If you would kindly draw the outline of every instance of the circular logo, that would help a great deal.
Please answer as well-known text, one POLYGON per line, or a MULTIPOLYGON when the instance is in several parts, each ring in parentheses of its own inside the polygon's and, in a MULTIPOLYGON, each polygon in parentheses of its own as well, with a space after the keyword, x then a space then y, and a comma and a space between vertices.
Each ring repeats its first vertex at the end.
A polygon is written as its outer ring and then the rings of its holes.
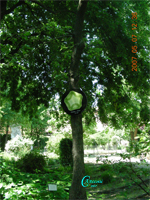
POLYGON ((61 104, 63 108, 63 109, 67 114, 72 115, 76 115, 82 113, 84 109, 85 109, 87 104, 87 100, 86 96, 82 90, 80 89, 72 89, 67 91, 63 94, 61 102, 61 104))

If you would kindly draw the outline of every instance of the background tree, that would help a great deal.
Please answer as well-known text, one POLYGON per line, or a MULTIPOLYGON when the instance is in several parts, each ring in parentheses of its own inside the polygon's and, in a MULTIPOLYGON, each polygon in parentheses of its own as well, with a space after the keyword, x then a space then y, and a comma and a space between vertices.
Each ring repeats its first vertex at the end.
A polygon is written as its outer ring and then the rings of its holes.
MULTIPOLYGON (((8 133, 10 126, 14 125, 19 126, 21 126, 22 129, 23 130, 23 127, 26 128, 28 128, 30 126, 29 117, 27 116, 22 116, 22 113, 20 112, 17 113, 17 112, 11 110, 11 101, 8 100, 10 99, 2 98, 1 100, 0 117, 1 124, 0 125, 0 131, 1 133, 6 134, 5 139, 5 144, 7 143, 8 133)), ((22 133, 24 132, 22 130, 22 133)), ((5 148, 5 145, 4 146, 5 148)))
POLYGON ((39 148, 41 145, 43 149, 44 147, 45 142, 44 141, 40 136, 45 136, 47 135, 46 130, 48 127, 48 120, 49 118, 48 111, 45 107, 41 105, 41 106, 38 107, 38 111, 37 111, 35 116, 33 117, 32 118, 30 122, 31 122, 31 130, 30 135, 31 137, 36 139, 35 143, 33 144, 39 148))

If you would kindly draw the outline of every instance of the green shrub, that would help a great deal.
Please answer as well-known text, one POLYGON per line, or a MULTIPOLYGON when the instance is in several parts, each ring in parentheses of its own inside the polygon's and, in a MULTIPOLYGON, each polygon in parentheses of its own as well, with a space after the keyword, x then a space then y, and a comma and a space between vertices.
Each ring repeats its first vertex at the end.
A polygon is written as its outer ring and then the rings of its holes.
POLYGON ((129 170, 129 166, 128 166, 124 163, 122 162, 121 162, 114 164, 115 171, 116 170, 120 173, 127 173, 129 170))
POLYGON ((107 184, 111 182, 112 182, 113 177, 111 173, 109 172, 103 172, 105 173, 101 174, 101 179, 103 179, 103 184, 107 184))
POLYGON ((109 171, 113 168, 111 166, 107 164, 102 164, 104 165, 101 165, 99 169, 101 169, 99 170, 103 172, 104 171, 109 171))
POLYGON ((59 157, 60 152, 59 151, 59 145, 62 138, 64 138, 64 135, 58 133, 56 134, 57 133, 54 134, 48 138, 50 139, 45 143, 47 143, 46 147, 48 152, 57 154, 59 157))
POLYGON ((128 167, 126 166, 120 166, 122 167, 118 168, 119 172, 122 173, 127 172, 128 171, 128 167))
POLYGON ((91 176, 95 173, 93 170, 93 168, 86 164, 85 165, 85 174, 91 176))
MULTIPOLYGON (((0 140, 1 150, 4 151, 5 147, 5 142, 6 134, 0 134, 0 140)), ((7 141, 10 140, 11 140, 11 136, 12 135, 8 134, 7 141)))
POLYGON ((9 153, 5 151, 6 152, 2 152, 1 155, 3 158, 4 159, 6 160, 4 161, 10 161, 14 160, 14 157, 12 153, 9 153))
POLYGON ((17 164, 18 168, 19 168, 23 171, 30 173, 34 173, 38 170, 43 171, 45 166, 46 166, 46 160, 44 156, 35 152, 31 152, 27 154, 19 160, 18 160, 17 164))
POLYGON ((47 143, 48 139, 47 137, 43 137, 41 138, 37 139, 39 140, 36 139, 34 143, 34 146, 38 146, 42 149, 44 149, 45 145, 46 147, 46 141, 47 143))
POLYGON ((73 166, 73 162, 72 151, 72 140, 68 138, 65 138, 61 140, 60 143, 59 150, 60 148, 60 163, 64 166, 69 165, 73 166))
POLYGON ((8 152, 12 152, 17 156, 21 157, 23 156, 27 153, 31 151, 31 145, 33 145, 33 141, 30 139, 24 138, 18 135, 17 136, 6 143, 5 150, 8 152))
POLYGON ((59 163, 60 162, 56 159, 50 158, 47 159, 47 164, 50 165, 54 165, 59 163))

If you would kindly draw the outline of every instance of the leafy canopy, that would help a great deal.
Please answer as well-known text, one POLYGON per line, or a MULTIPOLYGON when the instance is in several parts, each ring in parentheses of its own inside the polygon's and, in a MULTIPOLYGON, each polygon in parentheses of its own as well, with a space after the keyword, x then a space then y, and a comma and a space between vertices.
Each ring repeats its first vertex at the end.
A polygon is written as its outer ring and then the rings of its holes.
MULTIPOLYGON (((127 1, 114 1, 110 2, 106 1, 89 1, 88 4, 84 22, 83 39, 86 45, 83 53, 81 57, 79 86, 85 91, 88 101, 88 106, 82 115, 86 116, 90 114, 90 118, 94 120, 93 113, 95 109, 95 101, 96 99, 100 118, 103 123, 110 123, 114 126, 119 127, 128 123, 132 124, 140 121, 147 122, 149 118, 148 111, 149 83, 149 63, 148 58, 149 52, 148 45, 149 39, 148 35, 149 31, 149 14, 148 1, 127 1), (132 19, 132 12, 137 12, 137 30, 132 30, 132 24, 135 23, 132 19), (137 72, 132 70, 132 57, 137 57, 137 72), (132 35, 137 35, 137 42, 132 42, 132 35), (132 53, 132 46, 137 46, 137 53, 132 53)), ((28 113, 32 117, 36 112, 39 105, 43 104, 48 108, 49 102, 56 98, 56 93, 59 97, 58 102, 62 95, 68 87, 67 80, 73 46, 74 31, 74 27, 78 2, 74 1, 36 1, 26 0, 22 1, 16 0, 13 1, 9 0, 2 3, 1 38, 1 48, 2 52, 1 67, 1 76, 2 80, 1 87, 1 95, 10 99, 12 103, 12 109, 18 111, 21 109, 23 114, 28 113)))

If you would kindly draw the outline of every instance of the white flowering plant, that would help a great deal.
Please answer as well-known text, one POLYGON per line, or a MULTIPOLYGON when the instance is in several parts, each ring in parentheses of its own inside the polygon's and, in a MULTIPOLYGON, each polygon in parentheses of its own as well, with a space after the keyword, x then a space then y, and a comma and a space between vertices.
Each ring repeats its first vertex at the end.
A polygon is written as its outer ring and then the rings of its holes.
POLYGON ((22 136, 18 135, 16 137, 7 142, 5 146, 5 150, 8 152, 12 152, 13 153, 17 156, 21 157, 27 153, 30 152, 31 148, 32 144, 33 146, 34 141, 28 138, 23 138, 22 136))

